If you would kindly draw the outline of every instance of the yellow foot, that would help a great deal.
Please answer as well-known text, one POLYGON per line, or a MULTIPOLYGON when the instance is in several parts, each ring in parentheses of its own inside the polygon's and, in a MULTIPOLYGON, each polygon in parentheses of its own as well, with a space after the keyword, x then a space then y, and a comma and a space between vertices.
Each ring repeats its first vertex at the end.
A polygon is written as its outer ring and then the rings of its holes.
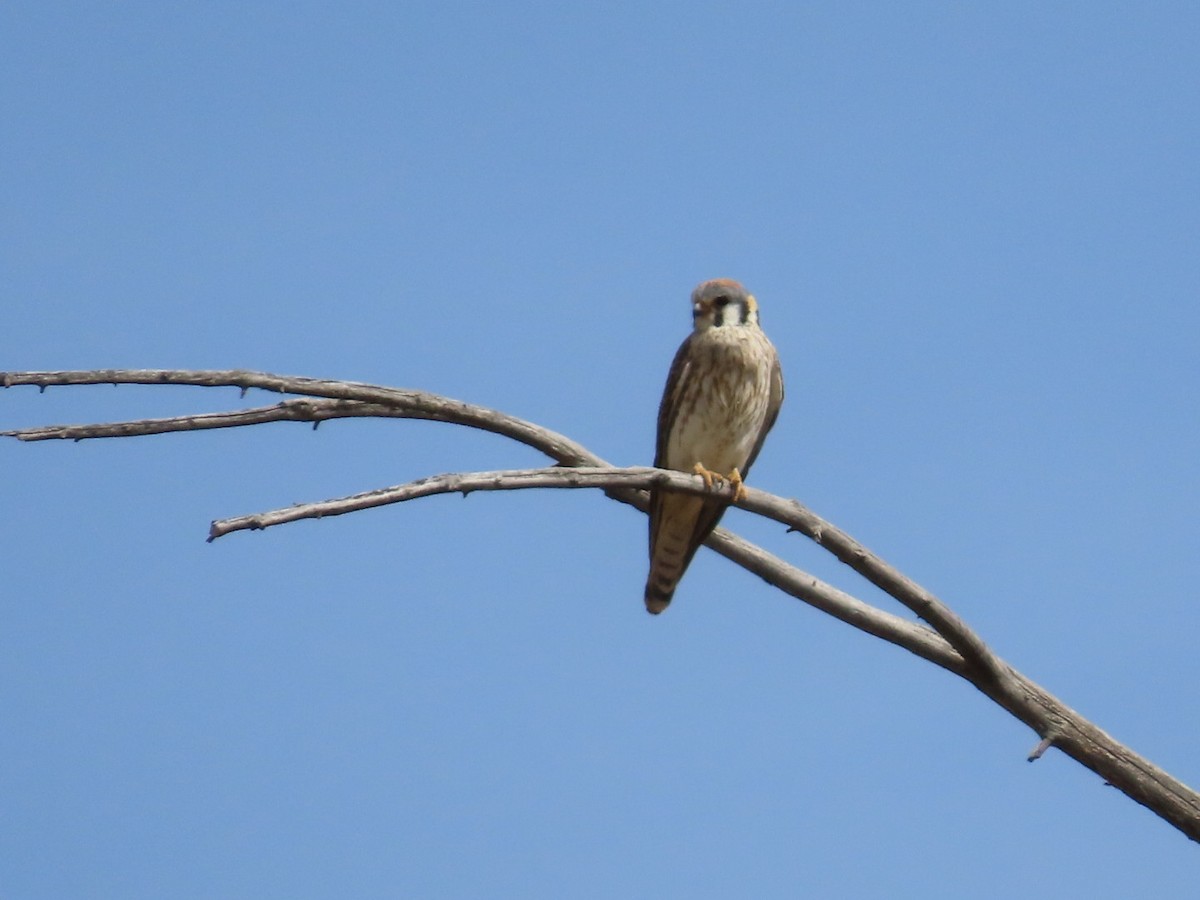
POLYGON ((708 470, 702 463, 696 463, 693 469, 693 473, 700 476, 709 490, 713 490, 714 484, 728 482, 734 489, 733 501, 738 502, 744 500, 746 496, 743 480, 739 470, 735 467, 728 476, 708 470))
POLYGON ((710 471, 703 466, 703 464, 698 462, 693 466, 693 473, 700 476, 703 480, 707 489, 712 490, 714 484, 714 480, 722 478, 719 474, 710 471))
POLYGON ((747 495, 742 477, 738 468, 736 466, 729 475, 728 480, 734 489, 734 502, 739 502, 745 499, 747 495))

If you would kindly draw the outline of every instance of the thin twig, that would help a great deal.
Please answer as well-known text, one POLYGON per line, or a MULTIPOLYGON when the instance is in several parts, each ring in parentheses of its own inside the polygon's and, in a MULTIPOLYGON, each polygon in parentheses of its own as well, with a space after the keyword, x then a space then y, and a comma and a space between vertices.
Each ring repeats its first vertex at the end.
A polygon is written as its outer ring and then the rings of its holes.
MULTIPOLYGON (((209 541, 239 530, 259 530, 304 519, 320 519, 440 494, 461 493, 465 495, 477 491, 504 491, 534 488, 618 488, 647 490, 654 484, 687 493, 701 494, 710 492, 699 476, 645 467, 626 468, 590 467, 552 468, 445 474, 329 500, 299 504, 271 511, 217 520, 212 523, 209 541)), ((711 489, 732 499, 733 491, 726 483, 711 489)))
POLYGON ((1054 740, 1052 737, 1045 737, 1037 744, 1027 757, 1027 761, 1033 762, 1041 758, 1048 749, 1053 746, 1054 740))
POLYGON ((395 410, 386 406, 357 401, 304 398, 287 400, 271 406, 226 412, 82 425, 61 425, 2 431, 0 435, 28 442, 59 439, 78 441, 103 438, 126 437, 255 425, 279 421, 318 422, 336 418, 396 416, 395 410))

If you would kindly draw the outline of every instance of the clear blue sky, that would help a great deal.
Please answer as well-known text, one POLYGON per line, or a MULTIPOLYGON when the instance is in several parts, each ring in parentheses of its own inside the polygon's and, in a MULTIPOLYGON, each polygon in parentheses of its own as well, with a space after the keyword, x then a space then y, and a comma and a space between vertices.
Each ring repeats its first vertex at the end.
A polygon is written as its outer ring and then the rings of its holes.
MULTIPOLYGON (((1186 783, 1200 785, 1200 517, 1200 114, 1200 10, 1192 3, 132 4, 33 2, 0 8, 1 368, 240 367, 421 388, 504 409, 569 434, 617 464, 649 463, 657 404, 671 355, 690 327, 688 292, 702 278, 738 277, 757 295, 787 376, 788 400, 751 482, 808 503, 946 599, 1009 661, 1186 783)), ((78 444, 0 445, 0 894, 6 897, 1183 897, 1200 885, 1200 848, 1059 753, 1025 763, 1037 736, 946 672, 825 618, 704 550, 664 617, 644 614, 645 520, 597 494, 548 492, 445 498, 203 543, 209 520, 455 471, 539 465, 536 454, 494 437, 427 422, 346 422, 78 444)), ((173 414, 271 402, 231 390, 106 388, 0 391, 0 427, 173 414)), ((805 540, 734 510, 725 523, 821 577, 895 609, 805 540)))

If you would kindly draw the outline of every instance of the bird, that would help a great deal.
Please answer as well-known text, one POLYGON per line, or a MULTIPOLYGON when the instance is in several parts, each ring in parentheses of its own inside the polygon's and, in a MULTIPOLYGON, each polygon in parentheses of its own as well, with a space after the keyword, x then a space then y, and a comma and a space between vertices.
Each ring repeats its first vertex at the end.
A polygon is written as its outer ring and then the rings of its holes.
MULTIPOLYGON (((727 481, 734 487, 735 501, 745 496, 744 481, 776 420, 783 401, 784 389, 778 353, 760 326, 758 302, 739 282, 721 277, 700 283, 691 294, 693 331, 681 344, 671 365, 658 414, 655 467, 700 474, 709 490, 716 482, 727 481)), ((718 523, 731 501, 718 498, 651 489, 649 515, 649 570, 644 596, 647 612, 658 615, 667 608, 678 584, 695 553, 718 523)))

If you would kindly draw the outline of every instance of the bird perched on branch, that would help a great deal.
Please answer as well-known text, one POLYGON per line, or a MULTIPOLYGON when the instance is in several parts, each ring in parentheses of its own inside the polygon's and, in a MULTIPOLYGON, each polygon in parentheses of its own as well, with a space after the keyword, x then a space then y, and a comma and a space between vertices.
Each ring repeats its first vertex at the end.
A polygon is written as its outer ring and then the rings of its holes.
MULTIPOLYGON (((735 488, 735 500, 745 495, 742 484, 778 414, 784 395, 779 355, 760 327, 757 301, 736 280, 718 279, 701 283, 691 294, 694 330, 680 347, 670 369, 658 416, 655 467, 698 473, 711 490, 715 482, 728 481, 735 488)), ((714 529, 730 501, 655 489, 651 490, 649 524, 650 569, 644 593, 646 609, 654 615, 663 612, 696 551, 714 529)))

